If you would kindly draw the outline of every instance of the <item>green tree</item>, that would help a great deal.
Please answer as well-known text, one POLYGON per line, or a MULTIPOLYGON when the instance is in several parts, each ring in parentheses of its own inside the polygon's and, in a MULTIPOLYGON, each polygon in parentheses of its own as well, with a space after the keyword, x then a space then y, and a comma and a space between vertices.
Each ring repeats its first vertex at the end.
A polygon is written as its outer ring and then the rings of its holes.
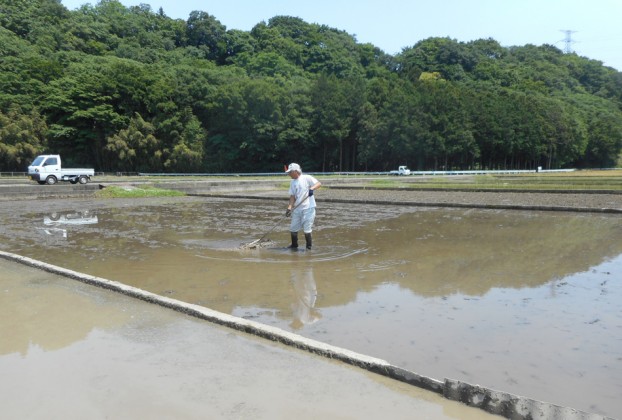
POLYGON ((116 98, 122 102, 126 99, 114 88, 118 82, 110 77, 116 72, 107 72, 120 60, 113 57, 107 58, 98 58, 78 64, 70 65, 63 78, 55 80, 48 85, 44 107, 49 119, 55 121, 50 126, 50 146, 56 148, 59 153, 75 156, 81 162, 94 164, 98 168, 108 168, 102 153, 106 144, 106 139, 127 123, 127 118, 118 111, 112 104, 116 98))
POLYGON ((128 127, 120 130, 107 138, 105 149, 105 153, 106 159, 104 163, 106 169, 127 172, 151 172, 157 170, 161 170, 164 166, 162 161, 163 153, 160 143, 154 134, 155 132, 153 125, 145 121, 139 114, 135 114, 130 120, 128 127))
POLYGON ((187 21, 187 39, 188 45, 196 47, 205 51, 206 58, 223 64, 226 59, 227 55, 227 50, 226 27, 223 25, 214 17, 205 12, 197 11, 192 11, 187 21))
POLYGON ((191 115, 188 118, 181 136, 181 141, 174 146, 170 158, 163 164, 166 169, 173 172, 202 172, 204 163, 204 151, 206 140, 206 133, 198 120, 195 116, 191 115))
POLYGON ((41 153, 45 150, 47 144, 45 135, 47 130, 47 126, 44 120, 37 110, 33 110, 28 114, 23 114, 19 108, 15 106, 9 110, 7 114, 0 113, 0 167, 4 171, 25 171, 27 166, 35 156, 41 153))
MULTIPOLYGON (((343 171, 343 144, 349 133, 352 123, 353 113, 349 106, 348 92, 345 88, 345 84, 334 75, 321 74, 317 79, 311 90, 311 103, 314 110, 313 124, 311 128, 315 144, 316 155, 312 157, 315 162, 321 162, 321 171, 343 171)), ((306 168, 312 166, 312 162, 305 162, 301 159, 306 168)), ((311 156, 305 156, 306 160, 311 156)))
MULTIPOLYGON (((236 167, 254 171, 271 170, 294 158, 310 170, 381 170, 404 164, 419 168, 519 168, 612 165, 621 152, 619 128, 622 120, 622 74, 598 61, 564 53, 552 45, 502 47, 493 38, 462 42, 448 38, 428 38, 392 57, 371 44, 361 44, 348 32, 289 16, 276 16, 255 26, 251 31, 229 30, 209 13, 194 10, 186 20, 168 18, 162 8, 155 12, 146 4, 126 7, 117 0, 101 0, 70 12, 57 0, 0 0, 0 110, 5 116, 18 106, 20 116, 36 113, 47 123, 47 148, 63 155, 65 162, 91 163, 99 169, 138 168, 154 171, 229 171, 236 167), (145 144, 147 154, 132 162, 131 150, 141 154, 123 137, 138 114, 158 145, 145 144)), ((15 156, 15 144, 4 143, 5 156, 15 156)), ((145 128, 133 129, 144 134, 145 128)))

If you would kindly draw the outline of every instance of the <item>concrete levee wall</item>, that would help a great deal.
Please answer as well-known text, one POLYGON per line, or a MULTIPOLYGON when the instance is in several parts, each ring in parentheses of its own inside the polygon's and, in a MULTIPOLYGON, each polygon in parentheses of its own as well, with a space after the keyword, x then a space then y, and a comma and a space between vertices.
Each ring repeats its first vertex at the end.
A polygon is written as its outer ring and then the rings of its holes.
POLYGON ((96 191, 100 189, 100 186, 96 184, 59 184, 53 185, 20 184, 16 185, 0 185, 0 200, 23 200, 28 199, 51 198, 78 197, 91 196, 96 191))

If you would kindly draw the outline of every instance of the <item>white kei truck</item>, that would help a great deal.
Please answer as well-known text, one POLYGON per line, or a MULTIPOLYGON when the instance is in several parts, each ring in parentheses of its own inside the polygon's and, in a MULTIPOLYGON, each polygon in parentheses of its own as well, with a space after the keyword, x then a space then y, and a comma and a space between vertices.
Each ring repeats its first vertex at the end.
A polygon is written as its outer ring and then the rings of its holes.
POLYGON ((61 160, 60 155, 38 155, 28 168, 28 177, 42 185, 46 184, 51 185, 55 184, 60 181, 68 181, 73 184, 79 183, 82 184, 87 184, 94 175, 94 169, 78 168, 67 169, 61 167, 61 160))
POLYGON ((393 170, 388 173, 391 175, 411 175, 411 170, 406 167, 408 166, 402 165, 404 166, 399 166, 398 170, 393 170))

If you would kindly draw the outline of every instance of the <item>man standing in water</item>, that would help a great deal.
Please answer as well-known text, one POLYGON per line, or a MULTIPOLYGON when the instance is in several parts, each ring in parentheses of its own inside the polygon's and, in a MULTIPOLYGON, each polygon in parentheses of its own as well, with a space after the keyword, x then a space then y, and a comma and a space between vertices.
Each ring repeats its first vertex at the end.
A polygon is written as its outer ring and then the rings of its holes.
POLYGON ((298 249, 298 231, 302 228, 304 233, 306 242, 306 249, 310 250, 312 247, 312 229, 316 213, 315 210, 316 204, 314 195, 314 191, 320 188, 321 184, 317 179, 310 175, 303 175, 300 165, 296 163, 291 163, 288 167, 285 172, 289 174, 291 178, 289 193, 289 202, 286 214, 287 217, 291 216, 292 218, 290 227, 291 241, 290 249, 298 249))

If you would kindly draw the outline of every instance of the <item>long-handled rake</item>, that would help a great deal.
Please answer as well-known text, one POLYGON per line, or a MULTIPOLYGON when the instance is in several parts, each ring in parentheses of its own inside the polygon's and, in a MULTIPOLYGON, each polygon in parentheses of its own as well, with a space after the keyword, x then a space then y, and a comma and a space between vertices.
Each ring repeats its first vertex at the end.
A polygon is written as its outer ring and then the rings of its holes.
MULTIPOLYGON (((266 238, 283 220, 288 215, 283 215, 274 226, 258 239, 251 242, 247 244, 242 244, 239 249, 255 249, 264 245, 261 244, 268 244, 272 242, 266 238)), ((292 212, 302 204, 309 198, 308 194, 307 196, 292 208, 292 212)))

